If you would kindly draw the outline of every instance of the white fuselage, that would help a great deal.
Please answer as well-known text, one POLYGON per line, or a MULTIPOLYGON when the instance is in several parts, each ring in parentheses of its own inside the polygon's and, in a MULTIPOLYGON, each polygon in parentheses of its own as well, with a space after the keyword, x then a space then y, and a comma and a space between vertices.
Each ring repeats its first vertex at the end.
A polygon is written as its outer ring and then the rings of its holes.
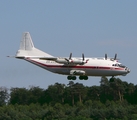
POLYGON ((86 58, 90 60, 87 63, 83 64, 84 65, 69 63, 71 64, 61 64, 54 61, 47 60, 33 59, 29 58, 25 58, 25 60, 34 64, 45 69, 54 73, 62 74, 66 75, 70 75, 71 74, 70 71, 72 70, 76 70, 85 71, 85 75, 88 76, 110 76, 125 75, 131 71, 126 67, 122 67, 118 66, 119 63, 115 61, 101 59, 95 58, 86 58), (117 67, 116 65, 117 64, 117 67))
POLYGON ((17 52, 15 58, 23 59, 36 65, 54 73, 62 74, 64 75, 68 75, 68 77, 66 77, 70 80, 71 79, 75 80, 77 75, 81 81, 82 79, 87 80, 88 78, 88 76, 110 76, 125 75, 131 71, 125 66, 124 66, 118 62, 117 62, 116 58, 117 54, 113 59, 108 59, 106 54, 105 53, 105 58, 85 58, 83 53, 81 58, 76 58, 72 57, 72 53, 71 52, 69 57, 65 57, 59 58, 61 57, 55 57, 36 48, 35 48, 30 35, 29 32, 25 32, 21 41, 19 50, 17 52))

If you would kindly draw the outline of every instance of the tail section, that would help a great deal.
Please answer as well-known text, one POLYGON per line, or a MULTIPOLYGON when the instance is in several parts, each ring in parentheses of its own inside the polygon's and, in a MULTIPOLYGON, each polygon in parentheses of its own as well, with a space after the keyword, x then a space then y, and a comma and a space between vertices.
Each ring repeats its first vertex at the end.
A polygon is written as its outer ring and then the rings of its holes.
POLYGON ((20 50, 30 50, 34 49, 34 46, 30 35, 29 32, 27 32, 23 34, 23 39, 21 41, 20 46, 20 50))
POLYGON ((29 57, 33 57, 38 56, 36 57, 40 56, 47 57, 52 57, 52 56, 34 47, 34 45, 30 35, 29 32, 25 32, 23 35, 23 37, 20 44, 20 47, 16 54, 16 58, 22 58, 29 57))

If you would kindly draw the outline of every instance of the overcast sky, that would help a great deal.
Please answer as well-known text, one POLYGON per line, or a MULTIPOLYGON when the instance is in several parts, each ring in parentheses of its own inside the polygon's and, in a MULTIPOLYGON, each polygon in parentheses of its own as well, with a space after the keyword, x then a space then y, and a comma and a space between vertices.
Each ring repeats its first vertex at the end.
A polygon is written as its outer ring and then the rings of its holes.
MULTIPOLYGON (((42 88, 47 88, 48 86, 57 82, 60 83, 68 84, 67 76, 51 73, 45 70, 25 61, 12 58, 7 58, 6 55, 15 55, 15 54, 19 47, 20 41, 22 37, 22 33, 27 31, 30 32, 32 38, 35 46, 36 47, 54 56, 69 56, 70 52, 72 52, 73 56, 80 57, 83 52, 87 57, 104 57, 105 52, 112 58, 116 52, 121 63, 127 66, 131 69, 131 73, 126 76, 118 77, 126 82, 131 83, 137 84, 137 18, 137 0, 117 0, 113 1, 107 0, 43 0, 36 1, 32 0, 11 0, 1 0, 0 3, 0 50, 0 86, 4 86, 9 88, 14 87, 21 87, 38 86, 42 88)), ((77 79, 75 82, 79 82, 84 84, 85 86, 100 85, 100 77, 89 77, 89 81, 81 81, 77 79)))

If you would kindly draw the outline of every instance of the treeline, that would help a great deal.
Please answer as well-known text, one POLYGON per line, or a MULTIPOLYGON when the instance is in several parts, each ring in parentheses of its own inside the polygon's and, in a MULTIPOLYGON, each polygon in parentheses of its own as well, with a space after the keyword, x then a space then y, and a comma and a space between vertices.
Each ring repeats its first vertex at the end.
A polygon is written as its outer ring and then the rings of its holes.
POLYGON ((11 88, 9 93, 8 88, 1 87, 0 92, 0 119, 4 120, 21 120, 19 119, 26 120, 121 120, 119 119, 126 120, 137 120, 137 85, 123 81, 118 78, 113 78, 109 80, 105 77, 100 80, 100 86, 85 86, 80 83, 74 83, 73 81, 69 81, 67 85, 59 83, 55 83, 54 85, 50 85, 47 89, 43 89, 39 87, 33 86, 28 89, 26 88, 11 88))

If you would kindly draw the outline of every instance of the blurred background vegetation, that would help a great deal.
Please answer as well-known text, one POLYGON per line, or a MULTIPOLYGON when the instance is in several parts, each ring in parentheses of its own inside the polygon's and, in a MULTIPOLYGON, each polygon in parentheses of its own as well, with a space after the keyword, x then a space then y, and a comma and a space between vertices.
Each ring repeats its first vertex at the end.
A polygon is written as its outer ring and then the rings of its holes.
POLYGON ((137 120, 137 85, 130 83, 125 82, 118 78, 108 79, 104 77, 100 82, 100 86, 85 86, 80 83, 74 83, 73 81, 69 81, 67 85, 59 83, 55 83, 54 85, 50 85, 47 89, 40 88, 39 86, 32 86, 28 88, 30 89, 24 88, 13 88, 9 89, 5 87, 0 87, 0 120, 122 120, 137 120))

